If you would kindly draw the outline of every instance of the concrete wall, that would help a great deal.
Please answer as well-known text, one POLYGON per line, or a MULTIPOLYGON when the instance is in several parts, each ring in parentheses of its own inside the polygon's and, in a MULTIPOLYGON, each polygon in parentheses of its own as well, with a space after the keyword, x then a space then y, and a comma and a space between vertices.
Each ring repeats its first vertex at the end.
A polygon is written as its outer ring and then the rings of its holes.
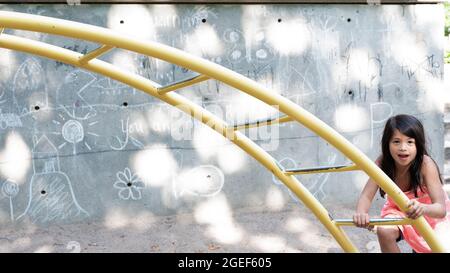
MULTIPOLYGON (((250 207, 278 210, 295 200, 284 186, 254 160, 210 129, 140 91, 92 73, 50 60, 7 50, 0 50, 0 225, 30 223, 49 225, 54 223, 103 220, 112 225, 121 219, 195 212, 204 202, 214 202, 230 211, 250 207)), ((215 62, 253 79, 297 103, 336 129, 374 160, 381 150, 379 144, 384 121, 391 115, 401 113, 414 114, 424 122, 432 155, 442 168, 443 160, 443 134, 441 88, 443 76, 443 6, 433 5, 99 5, 0 5, 0 9, 50 16, 111 28, 127 34, 173 46, 215 62)), ((247 135, 261 145, 286 168, 340 165, 350 162, 328 144, 301 126, 293 123, 247 131, 247 135)), ((215 80, 178 91, 231 123, 251 121, 275 117, 277 112, 215 80)), ((350 173, 307 175, 297 177, 331 212, 340 205, 354 205, 368 176, 359 172, 350 173)), ((164 62, 116 49, 101 58, 164 85, 192 76, 193 72, 164 62)), ((6 30, 5 32, 40 40, 84 53, 97 48, 93 43, 34 33, 6 30)), ((382 203, 378 196, 375 205, 382 203)))

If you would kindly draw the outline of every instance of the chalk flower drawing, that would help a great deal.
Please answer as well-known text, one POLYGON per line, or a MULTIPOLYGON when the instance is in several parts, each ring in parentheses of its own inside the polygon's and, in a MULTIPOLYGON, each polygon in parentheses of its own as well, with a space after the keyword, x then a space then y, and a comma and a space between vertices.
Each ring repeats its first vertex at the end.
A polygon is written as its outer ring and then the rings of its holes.
POLYGON ((17 195, 19 191, 19 187, 17 183, 13 181, 8 179, 3 184, 1 190, 4 196, 12 198, 16 196, 17 195))
POLYGON ((114 184, 114 188, 119 189, 118 195, 121 199, 126 200, 130 199, 137 200, 141 199, 141 189, 145 187, 145 185, 136 174, 132 175, 129 168, 125 168, 125 169, 122 173, 121 171, 117 172, 116 176, 118 180, 114 184))
POLYGON ((4 196, 9 197, 10 205, 10 211, 11 221, 14 221, 14 214, 12 198, 13 198, 17 195, 19 191, 19 187, 17 183, 14 181, 7 179, 3 184, 1 188, 1 191, 4 196))

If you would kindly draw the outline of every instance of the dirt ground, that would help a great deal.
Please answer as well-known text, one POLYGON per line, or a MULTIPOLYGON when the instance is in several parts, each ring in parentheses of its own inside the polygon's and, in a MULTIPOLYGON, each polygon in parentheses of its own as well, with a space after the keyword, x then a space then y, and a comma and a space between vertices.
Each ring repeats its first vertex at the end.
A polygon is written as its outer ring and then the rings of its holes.
MULTIPOLYGON (((9 227, 0 229, 0 252, 19 252, 23 253, 46 252, 63 253, 70 252, 93 253, 209 253, 262 253, 266 252, 277 253, 297 252, 304 253, 338 253, 343 251, 333 238, 311 213, 301 206, 295 204, 286 206, 282 211, 263 211, 249 208, 238 211, 234 210, 230 221, 223 217, 214 222, 197 215, 188 214, 164 217, 155 217, 141 225, 130 224, 112 227, 103 221, 65 225, 54 225, 45 228, 29 225, 23 228, 9 227)), ((368 230, 351 227, 344 227, 345 232, 361 252, 380 252, 376 235, 368 230)), ((352 215, 353 209, 343 207, 337 209, 339 216, 334 218, 352 215)), ((400 244, 402 251, 411 253, 411 249, 403 240, 400 244)))

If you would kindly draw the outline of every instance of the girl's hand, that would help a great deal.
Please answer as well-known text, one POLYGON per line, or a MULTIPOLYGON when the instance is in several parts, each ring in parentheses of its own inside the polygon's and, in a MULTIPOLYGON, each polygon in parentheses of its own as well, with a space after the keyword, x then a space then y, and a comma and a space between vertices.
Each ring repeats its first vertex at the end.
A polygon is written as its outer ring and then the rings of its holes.
POLYGON ((408 202, 408 209, 406 213, 407 217, 412 219, 416 219, 423 215, 424 215, 425 209, 425 204, 423 204, 413 199, 408 202))
POLYGON ((355 224, 355 226, 362 228, 369 228, 369 224, 370 220, 369 215, 366 213, 355 213, 353 216, 353 221, 355 224))

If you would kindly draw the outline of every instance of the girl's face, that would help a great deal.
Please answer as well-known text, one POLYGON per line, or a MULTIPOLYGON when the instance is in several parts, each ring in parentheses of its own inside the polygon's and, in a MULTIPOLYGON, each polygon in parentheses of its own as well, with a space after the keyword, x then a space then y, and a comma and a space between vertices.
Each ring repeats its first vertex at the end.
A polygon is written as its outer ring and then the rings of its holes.
POLYGON ((407 167, 415 158, 417 153, 415 142, 415 139, 402 134, 399 130, 395 129, 394 133, 390 141, 389 146, 390 151, 391 155, 395 161, 398 165, 407 167))

